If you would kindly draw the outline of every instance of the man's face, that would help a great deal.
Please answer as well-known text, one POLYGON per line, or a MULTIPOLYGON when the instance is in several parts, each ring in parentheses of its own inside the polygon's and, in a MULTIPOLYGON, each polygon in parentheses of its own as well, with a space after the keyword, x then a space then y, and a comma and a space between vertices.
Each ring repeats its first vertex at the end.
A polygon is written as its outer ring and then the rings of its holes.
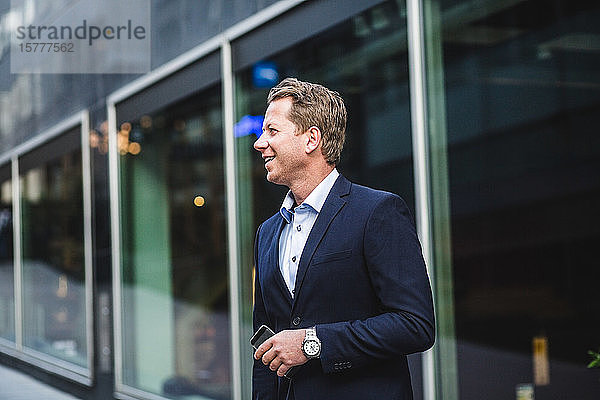
POLYGON ((266 110, 262 134, 254 144, 254 148, 261 153, 267 172, 267 181, 291 187, 299 179, 303 179, 303 168, 306 162, 305 143, 306 139, 304 134, 296 135, 296 125, 288 119, 289 111, 292 105, 292 98, 282 98, 271 102, 266 110))

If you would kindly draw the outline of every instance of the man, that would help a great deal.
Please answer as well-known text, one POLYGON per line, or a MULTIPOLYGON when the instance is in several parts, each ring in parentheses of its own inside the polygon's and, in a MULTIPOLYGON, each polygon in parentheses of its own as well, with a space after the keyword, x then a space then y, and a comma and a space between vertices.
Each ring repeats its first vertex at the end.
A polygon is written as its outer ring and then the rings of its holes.
POLYGON ((254 144, 264 159, 268 182, 288 186, 289 190, 279 211, 258 228, 255 245, 255 283, 254 330, 265 324, 278 333, 256 349, 253 373, 253 400, 327 400, 413 399, 406 355, 431 348, 434 341, 434 318, 430 286, 418 239, 408 210, 402 199, 396 195, 351 183, 336 171, 344 141, 347 110, 339 94, 319 85, 287 78, 270 90, 262 134, 254 144), (294 371, 292 378, 283 377, 292 366, 294 371))

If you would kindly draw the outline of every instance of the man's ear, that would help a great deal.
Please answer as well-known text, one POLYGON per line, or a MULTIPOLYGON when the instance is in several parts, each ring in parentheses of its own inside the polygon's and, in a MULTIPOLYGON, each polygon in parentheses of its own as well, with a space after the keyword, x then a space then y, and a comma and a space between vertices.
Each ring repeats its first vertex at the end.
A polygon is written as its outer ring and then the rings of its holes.
POLYGON ((305 150, 308 155, 318 148, 321 142, 322 136, 320 129, 315 126, 311 126, 306 132, 306 141, 305 150))

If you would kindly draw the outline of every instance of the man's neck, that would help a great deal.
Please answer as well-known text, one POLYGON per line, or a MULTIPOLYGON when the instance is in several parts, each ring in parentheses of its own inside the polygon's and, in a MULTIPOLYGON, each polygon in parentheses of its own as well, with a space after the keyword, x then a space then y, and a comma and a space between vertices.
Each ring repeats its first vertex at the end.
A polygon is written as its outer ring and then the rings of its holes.
POLYGON ((305 178, 293 187, 290 187, 290 191, 291 190, 296 203, 296 204, 301 205, 304 201, 310 194, 331 172, 336 166, 329 166, 328 164, 327 168, 317 171, 307 173, 305 178))

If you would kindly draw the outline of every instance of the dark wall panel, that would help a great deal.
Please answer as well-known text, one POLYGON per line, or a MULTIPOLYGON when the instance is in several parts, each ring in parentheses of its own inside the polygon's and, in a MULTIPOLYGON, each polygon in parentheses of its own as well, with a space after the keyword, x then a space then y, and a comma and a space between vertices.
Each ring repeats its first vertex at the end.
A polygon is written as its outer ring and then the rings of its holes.
POLYGON ((232 43, 233 61, 233 70, 240 70, 260 60, 327 29, 349 18, 382 2, 382 0, 323 0, 304 3, 275 19, 246 34, 232 43))

